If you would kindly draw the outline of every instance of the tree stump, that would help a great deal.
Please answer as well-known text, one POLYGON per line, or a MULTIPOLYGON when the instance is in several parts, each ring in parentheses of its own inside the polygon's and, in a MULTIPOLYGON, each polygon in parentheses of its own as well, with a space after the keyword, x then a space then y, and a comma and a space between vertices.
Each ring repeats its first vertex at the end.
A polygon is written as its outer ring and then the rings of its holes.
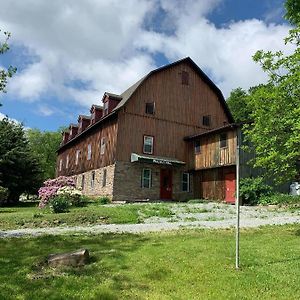
POLYGON ((83 266, 89 262, 89 251, 86 249, 81 249, 74 252, 65 253, 59 254, 50 254, 48 257, 47 262, 50 267, 63 267, 61 266, 74 267, 83 266))

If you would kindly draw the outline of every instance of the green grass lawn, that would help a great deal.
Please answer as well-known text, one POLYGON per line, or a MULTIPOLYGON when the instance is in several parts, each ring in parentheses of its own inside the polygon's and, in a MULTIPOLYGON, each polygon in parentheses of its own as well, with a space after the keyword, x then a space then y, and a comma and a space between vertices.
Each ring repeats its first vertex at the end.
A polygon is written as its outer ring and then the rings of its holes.
POLYGON ((71 208, 68 213, 52 214, 49 209, 39 209, 36 203, 28 203, 16 207, 0 208, 0 230, 16 229, 23 228, 47 227, 62 226, 72 226, 98 224, 110 224, 115 223, 119 224, 132 223, 141 223, 144 219, 152 216, 165 217, 171 217, 173 214, 168 204, 151 204, 143 205, 131 204, 110 206, 95 204, 89 204, 84 207, 71 208))
POLYGON ((0 240, 0 299, 291 299, 300 299, 300 225, 291 225, 287 226, 266 227, 259 229, 243 230, 241 234, 241 271, 234 270, 234 232, 230 230, 186 230, 163 233, 136 235, 125 234, 119 235, 110 234, 94 235, 45 236, 33 238, 13 238, 0 240), (53 270, 40 267, 39 263, 50 253, 70 251, 86 247, 91 253, 91 263, 85 267, 71 270, 53 270))

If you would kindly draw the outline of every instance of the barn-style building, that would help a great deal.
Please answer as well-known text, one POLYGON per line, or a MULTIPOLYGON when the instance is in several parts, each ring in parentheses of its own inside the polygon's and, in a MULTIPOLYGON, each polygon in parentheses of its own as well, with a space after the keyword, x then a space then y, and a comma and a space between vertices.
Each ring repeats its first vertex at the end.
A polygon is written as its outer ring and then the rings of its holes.
POLYGON ((166 200, 183 200, 199 198, 234 201, 235 183, 235 161, 237 124, 235 124, 221 92, 202 70, 188 57, 152 71, 121 94, 104 93, 101 105, 91 105, 91 116, 79 115, 77 124, 71 124, 68 131, 64 132, 61 146, 58 150, 57 169, 57 176, 65 175, 67 176, 76 175, 78 185, 85 194, 93 196, 108 196, 113 200, 124 200, 128 201, 165 199, 166 200))

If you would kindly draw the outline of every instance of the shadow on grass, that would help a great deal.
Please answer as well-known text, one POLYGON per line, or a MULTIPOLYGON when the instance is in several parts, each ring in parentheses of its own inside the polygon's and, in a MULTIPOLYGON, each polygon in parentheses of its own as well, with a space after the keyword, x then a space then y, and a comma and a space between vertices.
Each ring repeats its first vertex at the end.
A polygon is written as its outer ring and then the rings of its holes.
POLYGON ((141 284, 126 274, 126 270, 135 268, 127 262, 127 257, 130 252, 134 252, 145 243, 149 242, 147 238, 135 235, 121 235, 106 234, 94 236, 94 238, 82 236, 44 236, 35 238, 9 239, 4 239, 0 241, 0 283, 0 299, 14 299, 22 296, 26 299, 39 299, 51 296, 51 299, 56 299, 62 297, 67 298, 79 293, 83 295, 89 295, 94 299, 118 299, 121 291, 133 288, 144 290, 148 288, 145 284, 141 284), (54 271, 44 265, 46 258, 49 254, 56 253, 60 253, 77 250, 83 248, 89 249, 91 255, 91 259, 90 263, 83 267, 66 269, 54 271), (95 290, 90 290, 92 285, 95 285, 95 290))

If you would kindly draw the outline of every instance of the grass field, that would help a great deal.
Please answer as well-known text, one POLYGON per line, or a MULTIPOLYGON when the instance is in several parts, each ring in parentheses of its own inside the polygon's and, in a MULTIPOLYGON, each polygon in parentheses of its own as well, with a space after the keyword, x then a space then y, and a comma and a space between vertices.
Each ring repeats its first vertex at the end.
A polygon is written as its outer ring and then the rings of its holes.
POLYGON ((91 236, 76 235, 70 236, 45 236, 33 238, 13 238, 0 240, 0 299, 195 299, 300 299, 300 224, 276 227, 266 227, 259 229, 243 230, 241 234, 241 271, 234 270, 234 232, 230 230, 186 230, 163 233, 136 235, 123 234, 119 235, 108 234, 91 236), (80 248, 88 248, 91 254, 91 264, 79 269, 51 270, 38 264, 50 253, 75 250, 80 248))
POLYGON ((36 203, 26 203, 17 207, 0 208, 0 230, 27 228, 65 226, 72 226, 98 224, 113 224, 111 223, 124 224, 126 223, 131 224, 141 223, 144 219, 152 216, 163 217, 172 217, 173 214, 168 205, 168 204, 129 205, 110 206, 95 204, 89 204, 84 207, 71 208, 68 213, 52 214, 49 209, 39 209, 36 203))

